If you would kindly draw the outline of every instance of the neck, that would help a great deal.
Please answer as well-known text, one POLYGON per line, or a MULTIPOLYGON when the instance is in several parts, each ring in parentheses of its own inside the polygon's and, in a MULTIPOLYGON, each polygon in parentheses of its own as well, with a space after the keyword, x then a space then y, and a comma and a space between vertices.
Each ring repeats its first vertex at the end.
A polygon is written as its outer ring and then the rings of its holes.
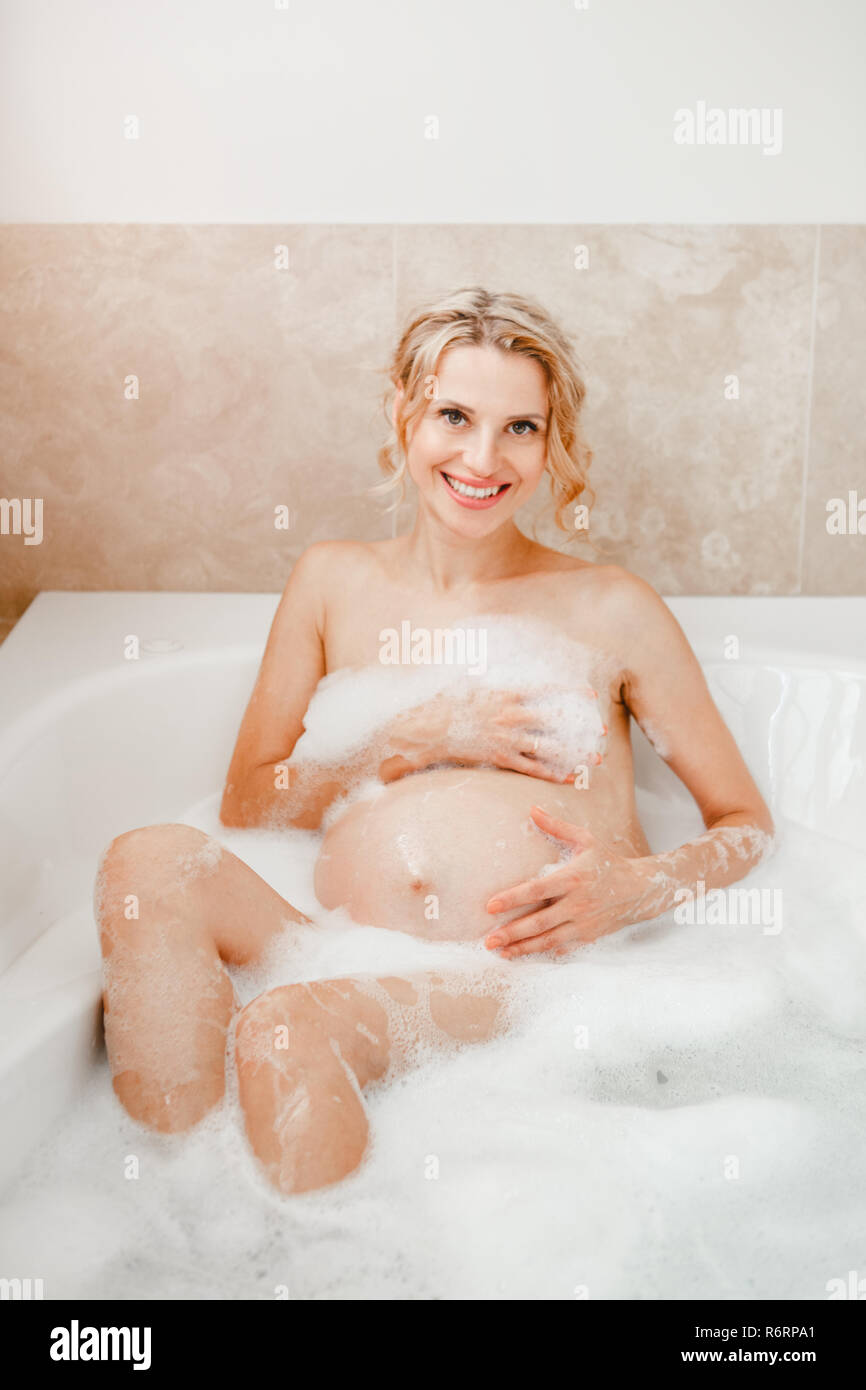
POLYGON ((487 537, 479 538, 465 538, 451 532, 437 520, 424 516, 420 508, 412 531, 404 540, 406 561, 410 571, 420 579, 427 579, 435 592, 444 593, 466 589, 473 585, 501 579, 515 573, 532 548, 532 544, 510 519, 487 537))

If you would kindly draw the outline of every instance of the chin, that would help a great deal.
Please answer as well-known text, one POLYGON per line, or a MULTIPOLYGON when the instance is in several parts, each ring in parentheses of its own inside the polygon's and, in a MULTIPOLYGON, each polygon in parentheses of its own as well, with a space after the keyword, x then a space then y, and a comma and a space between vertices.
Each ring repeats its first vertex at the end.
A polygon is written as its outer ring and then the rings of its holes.
POLYGON ((491 534, 513 518, 516 509, 510 508, 500 513, 477 511, 468 511, 461 515, 446 514, 441 510, 436 510, 435 515, 446 528, 456 535, 467 537, 479 537, 491 534))

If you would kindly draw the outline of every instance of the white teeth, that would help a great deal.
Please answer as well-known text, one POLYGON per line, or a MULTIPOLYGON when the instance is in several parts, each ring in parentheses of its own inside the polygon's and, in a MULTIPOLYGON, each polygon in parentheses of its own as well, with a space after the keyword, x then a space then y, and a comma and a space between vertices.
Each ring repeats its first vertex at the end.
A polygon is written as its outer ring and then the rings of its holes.
POLYGON ((501 485, 487 488, 478 488, 472 487, 456 480, 446 473, 445 476, 451 487, 460 494, 475 499, 479 499, 488 498, 499 493, 501 485))

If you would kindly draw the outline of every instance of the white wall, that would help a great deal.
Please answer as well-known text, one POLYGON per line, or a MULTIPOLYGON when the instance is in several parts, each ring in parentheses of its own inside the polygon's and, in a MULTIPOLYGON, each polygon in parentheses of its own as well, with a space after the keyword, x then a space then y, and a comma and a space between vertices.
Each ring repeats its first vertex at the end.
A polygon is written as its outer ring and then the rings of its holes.
POLYGON ((0 219, 7 222, 302 222, 476 221, 865 222, 866 190, 862 155, 866 113, 863 67, 866 7, 860 0, 459 0, 114 0, 2 0, 0 7, 0 219), (782 108, 782 152, 768 157, 758 146, 678 146, 673 139, 674 111, 704 101, 708 106, 782 108), (140 123, 139 139, 124 138, 124 119, 133 114, 140 123), (439 139, 425 139, 425 118, 438 117, 439 139))

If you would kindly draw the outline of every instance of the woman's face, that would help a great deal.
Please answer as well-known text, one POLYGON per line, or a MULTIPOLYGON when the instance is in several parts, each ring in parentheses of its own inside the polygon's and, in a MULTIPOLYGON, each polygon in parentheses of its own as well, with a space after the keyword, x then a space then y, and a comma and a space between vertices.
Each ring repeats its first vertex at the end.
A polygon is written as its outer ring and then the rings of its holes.
POLYGON ((489 535, 529 499, 544 473, 547 454, 547 390, 545 372, 538 362, 521 354, 488 346, 466 345, 447 349, 440 358, 434 394, 407 439, 407 470, 420 491, 419 507, 424 507, 451 530, 467 537, 489 535))

